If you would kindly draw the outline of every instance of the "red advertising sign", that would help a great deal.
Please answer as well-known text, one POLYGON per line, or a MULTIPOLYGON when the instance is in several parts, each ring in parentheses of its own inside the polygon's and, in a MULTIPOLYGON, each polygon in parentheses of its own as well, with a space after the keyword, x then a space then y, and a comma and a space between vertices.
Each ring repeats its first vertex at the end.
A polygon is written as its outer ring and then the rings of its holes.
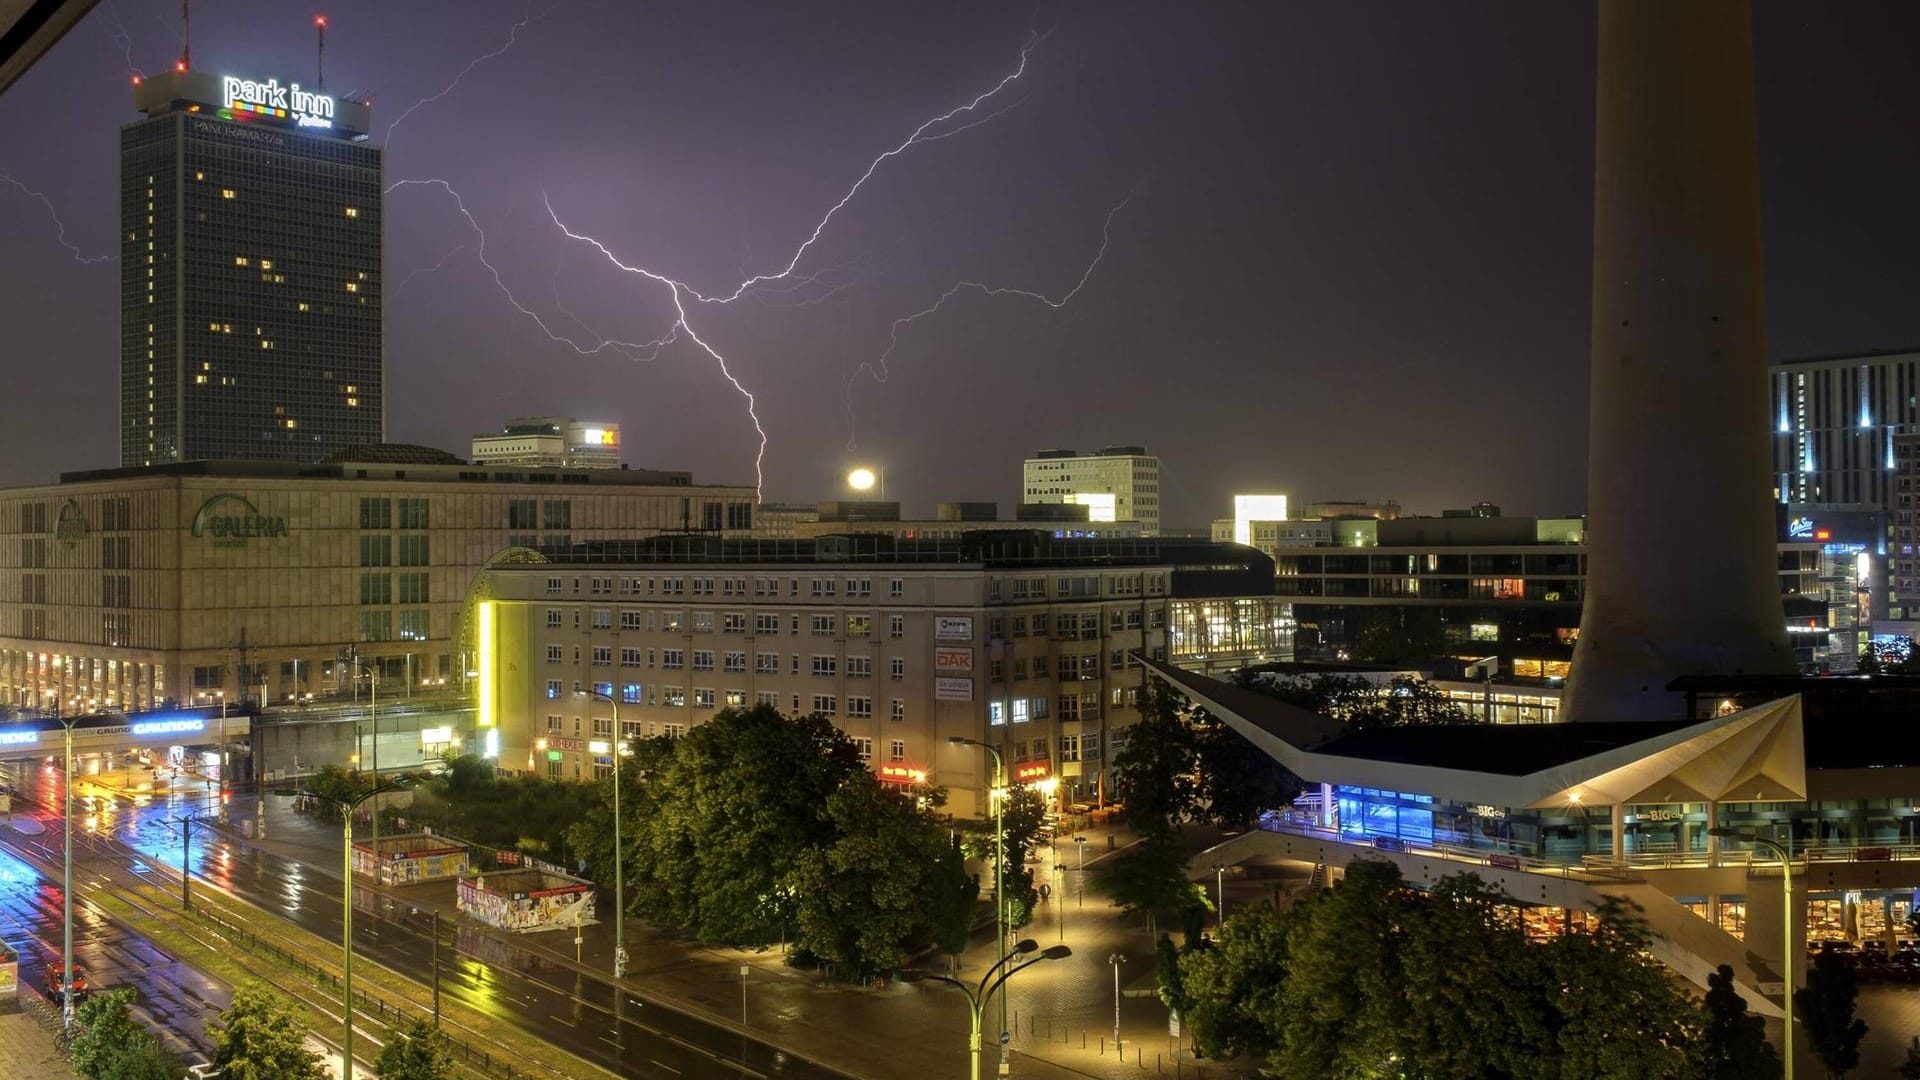
POLYGON ((1046 779, 1050 773, 1050 765, 1044 761, 1026 764, 1016 765, 1014 772, 1016 782, 1025 783, 1046 779))
POLYGON ((1523 869, 1523 861, 1518 857, 1513 855, 1496 853, 1488 856, 1488 864, 1494 867, 1515 870, 1523 869))
POLYGON ((880 779, 884 782, 911 784, 925 782, 925 772, 908 766, 900 765, 880 765, 877 772, 880 779))

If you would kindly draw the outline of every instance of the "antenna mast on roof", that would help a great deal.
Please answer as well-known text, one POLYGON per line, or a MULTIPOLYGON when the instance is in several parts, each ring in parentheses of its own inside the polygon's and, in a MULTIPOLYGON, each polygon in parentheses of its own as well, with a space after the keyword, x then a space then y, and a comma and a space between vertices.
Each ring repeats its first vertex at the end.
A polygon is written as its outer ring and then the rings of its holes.
POLYGON ((324 92, 324 51, 325 31, 327 24, 326 16, 322 14, 315 17, 315 23, 317 35, 317 92, 324 92))
POLYGON ((177 65, 177 70, 183 73, 190 68, 190 0, 182 0, 182 53, 177 65))

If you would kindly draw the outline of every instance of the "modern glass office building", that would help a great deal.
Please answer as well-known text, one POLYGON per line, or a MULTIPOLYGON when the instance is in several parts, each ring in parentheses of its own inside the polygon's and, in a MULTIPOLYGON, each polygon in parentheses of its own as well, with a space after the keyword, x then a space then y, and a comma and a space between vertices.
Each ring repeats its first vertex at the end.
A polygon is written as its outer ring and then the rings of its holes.
POLYGON ((384 434, 382 267, 382 151, 366 143, 368 107, 253 76, 175 70, 135 83, 135 105, 147 117, 121 129, 121 465, 135 467, 209 458, 315 462, 353 446, 382 442, 384 434))

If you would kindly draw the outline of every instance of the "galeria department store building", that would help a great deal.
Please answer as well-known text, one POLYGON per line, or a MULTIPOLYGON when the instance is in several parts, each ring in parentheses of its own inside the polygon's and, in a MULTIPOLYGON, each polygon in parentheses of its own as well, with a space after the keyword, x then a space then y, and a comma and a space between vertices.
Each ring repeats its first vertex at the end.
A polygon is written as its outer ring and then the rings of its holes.
POLYGON ((1920 741, 1911 720, 1920 704, 1920 680, 1908 677, 1689 679, 1673 684, 1676 719, 1615 723, 1436 726, 1346 731, 1338 722, 1261 694, 1152 662, 1148 669, 1319 789, 1249 832, 1196 857, 1194 867, 1269 859, 1323 864, 1336 871, 1358 858, 1390 859, 1417 885, 1467 871, 1499 886, 1543 920, 1563 926, 1612 897, 1637 903, 1656 937, 1655 955, 1700 986, 1717 964, 1728 964, 1754 1007, 1778 1016, 1783 916, 1797 942, 1790 959, 1801 986, 1807 940, 1885 941, 1912 935, 1904 925, 1920 885, 1920 741), (1779 861, 1764 846, 1711 834, 1718 827, 1778 843, 1793 861, 1793 908, 1783 907, 1779 861))
POLYGON ((0 491, 0 705, 46 712, 132 711, 264 696, 279 703, 351 692, 341 649, 355 647, 366 671, 379 673, 383 695, 458 688, 467 668, 455 643, 469 581, 487 561, 510 547, 568 544, 697 528, 732 537, 749 534, 755 495, 751 486, 694 485, 688 473, 641 470, 471 466, 441 452, 414 447, 367 447, 337 463, 203 462, 65 474, 60 484, 0 491))

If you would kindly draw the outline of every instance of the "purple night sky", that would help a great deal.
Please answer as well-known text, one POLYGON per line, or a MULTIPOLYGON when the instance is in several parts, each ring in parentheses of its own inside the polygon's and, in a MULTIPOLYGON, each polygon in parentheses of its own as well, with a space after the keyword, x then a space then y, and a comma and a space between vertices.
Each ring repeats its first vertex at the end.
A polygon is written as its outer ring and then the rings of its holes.
MULTIPOLYGON (((1490 498, 1514 512, 1575 513, 1584 507, 1594 25, 1592 4, 1482 3, 637 3, 545 0, 510 48, 388 133, 388 124, 505 41, 526 8, 498 2, 340 2, 317 8, 205 0, 194 8, 194 66, 311 81, 313 11, 329 15, 327 89, 371 94, 390 181, 439 177, 462 192, 507 287, 553 329, 584 343, 654 340, 671 325, 670 293, 561 234, 542 203, 625 261, 722 295, 753 274, 777 272, 878 155, 1013 72, 1032 25, 1045 32, 1022 75, 968 117, 991 121, 889 158, 832 220, 789 280, 725 306, 691 305, 691 324, 759 398, 768 499, 829 499, 846 464, 877 462, 910 513, 951 498, 1018 502, 1020 458, 1040 447, 1143 443, 1162 456, 1167 523, 1203 526, 1236 490, 1281 490, 1297 498, 1396 498, 1419 512, 1490 498), (848 379, 887 351, 891 326, 965 281, 1062 297, 1100 250, 1103 220, 1128 196, 1103 259, 1066 306, 967 291, 900 331, 886 382, 851 382, 858 448, 849 451, 848 379)), ((1911 63, 1920 9, 1901 2, 1818 5, 1756 4, 1772 358, 1920 346, 1920 104, 1911 63)), ((756 437, 742 397, 684 337, 650 363, 558 345, 508 302, 476 255, 479 240, 443 189, 409 185, 388 195, 386 281, 389 438, 466 452, 468 438, 513 415, 555 413, 621 422, 631 465, 692 469, 700 480, 752 482, 756 437)), ((115 464, 117 266, 75 258, 42 203, 0 181, 0 374, 9 382, 0 484, 115 464)), ((82 256, 114 251, 117 125, 134 120, 126 64, 163 69, 179 51, 173 0, 106 0, 0 101, 0 172, 51 197, 82 256)))

